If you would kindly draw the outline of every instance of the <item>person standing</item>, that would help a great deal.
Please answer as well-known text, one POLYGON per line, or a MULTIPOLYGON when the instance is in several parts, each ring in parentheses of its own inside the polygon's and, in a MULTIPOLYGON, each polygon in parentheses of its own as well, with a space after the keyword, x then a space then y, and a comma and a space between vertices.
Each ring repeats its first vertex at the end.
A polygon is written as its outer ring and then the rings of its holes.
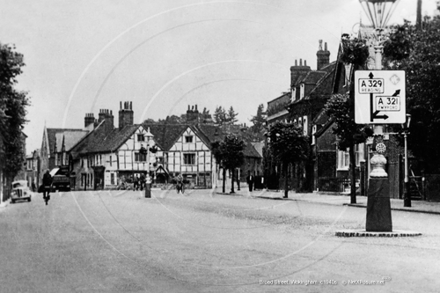
POLYGON ((44 187, 43 188, 43 198, 45 201, 46 205, 48 205, 48 202, 50 198, 50 193, 52 182, 52 177, 49 172, 49 170, 46 170, 45 174, 43 176, 43 182, 42 182, 44 187))
POLYGON ((254 180, 254 176, 249 172, 247 177, 247 181, 249 188, 249 192, 252 192, 253 190, 254 180))

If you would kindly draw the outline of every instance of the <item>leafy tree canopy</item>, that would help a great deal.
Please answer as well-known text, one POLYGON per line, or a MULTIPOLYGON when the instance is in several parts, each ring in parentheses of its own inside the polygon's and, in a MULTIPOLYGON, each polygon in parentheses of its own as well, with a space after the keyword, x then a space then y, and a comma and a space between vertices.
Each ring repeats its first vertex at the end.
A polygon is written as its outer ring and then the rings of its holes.
POLYGON ((406 73, 407 89, 406 87, 407 110, 412 116, 412 121, 410 126, 409 147, 416 156, 424 160, 425 166, 427 172, 440 172, 440 134, 440 101, 439 97, 440 89, 440 18, 437 17, 433 19, 425 18, 422 24, 422 28, 418 29, 408 21, 401 25, 395 26, 384 46, 384 57, 387 69, 396 70, 404 70, 406 73))
POLYGON ((25 141, 23 136, 22 129, 26 122, 26 108, 29 104, 29 99, 26 92, 20 92, 15 90, 14 86, 17 82, 16 77, 22 73, 22 67, 25 65, 23 61, 23 55, 15 51, 15 47, 8 45, 0 44, 0 130, 3 141, 3 149, 5 162, 4 167, 9 176, 14 177, 17 173, 21 169, 25 159, 25 150, 24 145, 25 141))
POLYGON ((354 106, 353 99, 351 99, 349 94, 334 94, 327 102, 325 106, 326 113, 331 117, 335 123, 335 127, 333 129, 333 133, 337 135, 339 139, 338 149, 345 151, 356 144, 365 142, 368 137, 373 135, 373 130, 369 127, 364 125, 356 124, 354 120, 354 106))
POLYGON ((244 149, 245 145, 243 141, 239 137, 232 134, 225 135, 224 141, 217 141, 212 143, 212 148, 214 157, 215 157, 217 162, 221 162, 222 166, 227 169, 233 169, 242 165, 244 161, 244 149))
POLYGON ((281 162, 294 163, 306 160, 308 158, 309 150, 309 143, 307 138, 303 134, 303 130, 295 125, 282 122, 278 122, 271 126, 268 134, 269 138, 269 143, 270 151, 273 156, 277 161, 281 162))
POLYGON ((253 135, 253 139, 257 141, 260 141, 264 139, 263 134, 265 122, 266 120, 264 116, 264 105, 260 104, 257 109, 257 111, 256 115, 251 118, 251 123, 252 121, 253 125, 250 129, 250 130, 253 135))

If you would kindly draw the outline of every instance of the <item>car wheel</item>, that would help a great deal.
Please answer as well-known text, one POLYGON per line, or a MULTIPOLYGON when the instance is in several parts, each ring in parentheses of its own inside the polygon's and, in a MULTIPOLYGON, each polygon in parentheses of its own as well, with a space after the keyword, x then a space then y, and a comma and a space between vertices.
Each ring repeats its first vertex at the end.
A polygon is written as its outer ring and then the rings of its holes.
POLYGON ((28 201, 31 202, 31 197, 29 197, 28 201))
POLYGON ((12 198, 11 200, 11 204, 15 203, 15 202, 12 198))

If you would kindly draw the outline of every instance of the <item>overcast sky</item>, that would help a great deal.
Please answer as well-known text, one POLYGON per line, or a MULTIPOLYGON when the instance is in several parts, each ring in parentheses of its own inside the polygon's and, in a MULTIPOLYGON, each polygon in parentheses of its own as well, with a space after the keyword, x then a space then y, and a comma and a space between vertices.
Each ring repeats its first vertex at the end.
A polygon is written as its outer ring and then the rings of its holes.
MULTIPOLYGON (((341 34, 354 32, 359 22, 369 23, 357 0, 166 0, 123 1, 109 0, 77 0, 73 1, 49 0, 0 0, 0 43, 15 44, 17 52, 24 54, 26 65, 17 87, 30 93, 32 106, 28 109, 28 122, 24 131, 28 135, 27 152, 40 148, 44 125, 53 128, 83 128, 85 113, 94 113, 96 118, 100 108, 114 111, 116 127, 120 101, 132 101, 136 124, 148 118, 158 119, 185 113, 188 106, 197 104, 199 111, 206 107, 212 114, 217 106, 232 107, 239 113, 239 122, 250 124, 249 120, 262 102, 267 108, 267 103, 290 88, 290 67, 299 59, 306 60, 311 69, 316 69, 316 54, 320 39, 327 43, 331 53, 330 60, 334 62, 341 34)), ((415 21, 416 0, 401 0, 390 23, 401 23, 403 18, 415 21)), ((435 9, 435 0, 423 0, 423 13, 432 15, 435 9)))

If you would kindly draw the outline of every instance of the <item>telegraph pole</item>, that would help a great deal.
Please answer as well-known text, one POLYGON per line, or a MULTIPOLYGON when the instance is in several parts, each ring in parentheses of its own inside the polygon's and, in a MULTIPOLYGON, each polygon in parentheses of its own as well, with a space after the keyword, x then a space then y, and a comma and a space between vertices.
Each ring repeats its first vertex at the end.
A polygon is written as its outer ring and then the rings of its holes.
POLYGON ((417 0, 417 11, 416 26, 418 30, 419 28, 419 31, 422 27, 422 12, 421 14, 422 8, 422 0, 417 0))

